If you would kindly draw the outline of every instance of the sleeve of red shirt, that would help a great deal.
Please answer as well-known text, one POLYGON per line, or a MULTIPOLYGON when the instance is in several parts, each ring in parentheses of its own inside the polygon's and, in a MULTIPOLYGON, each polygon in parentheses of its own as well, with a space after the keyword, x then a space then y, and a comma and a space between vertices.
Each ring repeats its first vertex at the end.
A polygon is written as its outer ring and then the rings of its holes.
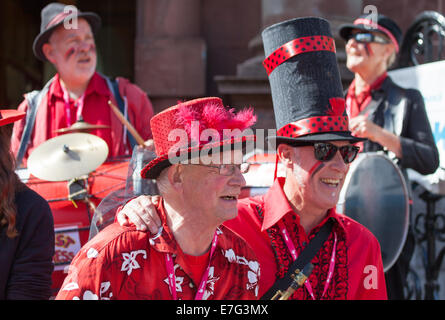
POLYGON ((366 260, 364 266, 362 284, 363 285, 359 286, 354 300, 387 300, 387 294, 385 278, 382 259, 380 246, 376 238, 371 238, 367 247, 367 253, 366 260))
POLYGON ((93 246, 87 244, 80 250, 70 265, 68 274, 64 281, 62 286, 56 297, 56 300, 109 300, 113 297, 112 293, 113 291, 111 279, 111 273, 110 268, 104 267, 107 266, 106 250, 97 251, 93 246))
POLYGON ((127 97, 129 112, 132 116, 131 122, 137 131, 145 141, 152 138, 152 134, 150 125, 150 121, 154 114, 152 103, 148 97, 147 93, 140 88, 136 85, 131 83, 126 79, 122 78, 118 78, 119 84, 119 90, 121 95, 127 97))

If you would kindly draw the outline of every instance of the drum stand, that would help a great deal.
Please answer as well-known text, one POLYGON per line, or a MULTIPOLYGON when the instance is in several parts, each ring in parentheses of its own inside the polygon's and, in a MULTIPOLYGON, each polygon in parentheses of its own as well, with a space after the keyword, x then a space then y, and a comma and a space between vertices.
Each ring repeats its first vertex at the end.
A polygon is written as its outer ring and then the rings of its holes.
POLYGON ((89 206, 89 210, 87 210, 90 223, 94 214, 96 209, 96 205, 90 199, 91 196, 88 193, 88 182, 87 178, 76 178, 68 181, 68 195, 69 193, 68 199, 74 203, 75 200, 79 200, 85 202, 89 206))
POLYGON ((445 214, 435 213, 436 202, 441 199, 444 195, 433 194, 428 191, 426 191, 419 195, 419 196, 426 204, 427 209, 426 214, 421 213, 416 217, 415 224, 415 230, 419 237, 419 242, 426 241, 425 274, 426 281, 425 286, 425 300, 435 300, 440 287, 437 280, 445 253, 445 247, 441 251, 436 258, 436 239, 442 242, 445 242, 445 214), (424 231, 419 230, 420 220, 422 217, 424 220, 424 231), (440 227, 439 221, 441 221, 442 226, 440 227))

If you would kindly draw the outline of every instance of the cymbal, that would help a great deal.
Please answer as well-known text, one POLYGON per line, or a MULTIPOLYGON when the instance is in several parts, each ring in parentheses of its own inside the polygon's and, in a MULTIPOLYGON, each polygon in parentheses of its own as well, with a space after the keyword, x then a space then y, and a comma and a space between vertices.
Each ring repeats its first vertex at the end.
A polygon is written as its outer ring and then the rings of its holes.
POLYGON ((28 159, 28 170, 35 176, 40 179, 50 181, 62 181, 69 180, 83 176, 93 171, 97 168, 106 160, 109 150, 106 142, 102 139, 94 135, 86 133, 70 133, 53 138, 43 143, 32 152, 28 159))
POLYGON ((89 130, 96 129, 103 129, 110 128, 110 126, 104 125, 99 125, 91 124, 83 120, 79 120, 69 127, 56 130, 55 132, 60 133, 76 132, 89 130))

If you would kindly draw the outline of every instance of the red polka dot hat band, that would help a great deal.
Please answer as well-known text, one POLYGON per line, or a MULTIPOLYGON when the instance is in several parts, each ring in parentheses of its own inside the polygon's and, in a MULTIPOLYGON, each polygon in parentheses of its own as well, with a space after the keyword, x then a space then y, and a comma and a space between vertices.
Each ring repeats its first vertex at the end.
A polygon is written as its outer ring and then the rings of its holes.
POLYGON ((287 60, 299 54, 317 51, 330 51, 334 53, 336 52, 334 39, 330 37, 321 35, 315 35, 317 36, 303 37, 299 38, 288 42, 280 47, 276 50, 263 61, 263 65, 265 68, 268 75, 277 67, 287 60))

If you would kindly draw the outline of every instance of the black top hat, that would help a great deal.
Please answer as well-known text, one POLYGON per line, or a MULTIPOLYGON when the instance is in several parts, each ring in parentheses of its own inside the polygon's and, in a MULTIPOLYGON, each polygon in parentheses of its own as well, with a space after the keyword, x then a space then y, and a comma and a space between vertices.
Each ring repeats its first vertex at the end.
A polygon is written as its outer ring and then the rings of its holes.
POLYGON ((388 37, 391 41, 396 47, 397 52, 399 51, 399 47, 401 43, 402 39, 402 32, 398 25, 393 20, 382 14, 378 14, 376 21, 372 21, 366 13, 355 20, 353 24, 345 24, 340 27, 339 33, 342 38, 346 41, 350 38, 351 31, 355 29, 366 31, 370 31, 377 32, 381 33, 388 37))
POLYGON ((262 36, 266 58, 263 63, 268 73, 278 134, 274 137, 268 136, 269 141, 275 140, 277 145, 281 143, 296 145, 315 142, 341 140, 353 143, 367 139, 354 137, 349 130, 348 117, 345 110, 345 104, 340 76, 335 53, 335 45, 328 22, 320 18, 311 17, 293 19, 270 26, 262 32, 262 36))
MULTIPOLYGON (((64 22, 66 18, 71 18, 74 11, 68 10, 73 6, 69 6, 59 3, 51 3, 41 10, 41 21, 40 34, 35 39, 33 45, 33 51, 36 57, 42 61, 46 61, 47 60, 42 50, 42 46, 47 43, 53 31, 64 22)), ((86 19, 90 25, 94 34, 98 30, 101 24, 101 18, 96 14, 92 12, 81 12, 77 9, 77 17, 86 19)))

